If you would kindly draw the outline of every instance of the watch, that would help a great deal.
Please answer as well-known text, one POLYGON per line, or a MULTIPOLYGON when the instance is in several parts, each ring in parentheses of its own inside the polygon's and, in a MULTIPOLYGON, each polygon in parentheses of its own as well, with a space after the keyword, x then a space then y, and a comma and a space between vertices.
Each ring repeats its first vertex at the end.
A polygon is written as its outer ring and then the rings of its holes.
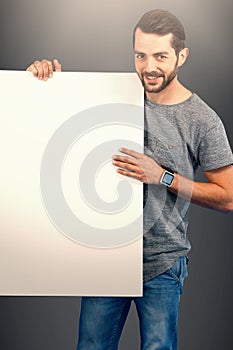
POLYGON ((174 174, 169 168, 169 172, 168 170, 164 170, 164 171, 160 180, 160 183, 168 187, 171 187, 172 184, 174 179, 174 174))

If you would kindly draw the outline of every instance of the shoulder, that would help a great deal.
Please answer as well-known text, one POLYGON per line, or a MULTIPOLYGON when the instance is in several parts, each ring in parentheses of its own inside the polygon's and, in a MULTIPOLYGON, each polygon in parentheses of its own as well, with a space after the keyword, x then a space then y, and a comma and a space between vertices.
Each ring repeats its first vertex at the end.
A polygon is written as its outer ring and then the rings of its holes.
POLYGON ((215 126, 222 122, 219 116, 214 109, 209 106, 206 102, 195 93, 193 93, 192 97, 191 97, 188 105, 187 106, 191 115, 194 117, 194 122, 199 123, 208 127, 215 126))

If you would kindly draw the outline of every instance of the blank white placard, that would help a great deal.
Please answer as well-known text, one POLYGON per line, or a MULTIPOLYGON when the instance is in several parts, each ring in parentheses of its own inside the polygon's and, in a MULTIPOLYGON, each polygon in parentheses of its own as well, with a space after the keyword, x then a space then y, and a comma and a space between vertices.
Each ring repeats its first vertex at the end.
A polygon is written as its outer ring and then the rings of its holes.
POLYGON ((121 146, 143 152, 143 113, 144 96, 140 81, 135 73, 103 73, 69 72, 55 73, 53 78, 46 82, 35 79, 30 72, 0 71, 0 89, 1 93, 0 114, 1 121, 0 136, 1 167, 0 178, 0 295, 55 295, 138 296, 142 295, 142 212, 143 198, 141 182, 118 175, 111 161, 112 155, 119 152, 121 146))

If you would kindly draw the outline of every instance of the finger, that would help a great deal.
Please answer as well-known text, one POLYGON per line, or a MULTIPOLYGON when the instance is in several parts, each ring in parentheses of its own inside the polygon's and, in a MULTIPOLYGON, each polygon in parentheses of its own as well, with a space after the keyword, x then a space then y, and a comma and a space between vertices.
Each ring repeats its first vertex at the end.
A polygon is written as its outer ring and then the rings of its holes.
POLYGON ((53 63, 54 65, 55 72, 61 72, 62 70, 62 69, 61 65, 57 59, 54 59, 53 63))
POLYGON ((46 61, 47 63, 48 73, 48 77, 51 78, 53 77, 53 65, 51 61, 46 61))
POLYGON ((48 80, 49 76, 49 68, 50 64, 52 67, 52 63, 50 61, 46 60, 42 60, 41 62, 43 74, 43 80, 48 80))
POLYGON ((140 158, 138 157, 142 156, 142 153, 136 152, 136 151, 125 148, 120 148, 120 152, 131 156, 135 158, 140 158))
POLYGON ((30 71, 33 75, 35 77, 39 76, 38 75, 38 71, 34 65, 35 64, 30 65, 26 70, 26 71, 30 71))
POLYGON ((122 156, 118 155, 114 155, 113 157, 113 161, 117 162, 121 162, 127 164, 131 164, 136 165, 138 164, 136 159, 131 157, 122 156))
POLYGON ((136 172, 127 171, 123 169, 117 169, 117 172, 122 175, 132 178, 136 179, 140 181, 144 181, 142 179, 142 174, 134 173, 136 172))
POLYGON ((38 79, 42 80, 43 78, 43 69, 42 62, 40 61, 35 61, 34 64, 34 66, 37 71, 37 75, 38 79))
POLYGON ((139 169, 136 165, 132 164, 119 161, 113 161, 113 165, 122 169, 123 169, 133 172, 141 173, 140 167, 139 169))

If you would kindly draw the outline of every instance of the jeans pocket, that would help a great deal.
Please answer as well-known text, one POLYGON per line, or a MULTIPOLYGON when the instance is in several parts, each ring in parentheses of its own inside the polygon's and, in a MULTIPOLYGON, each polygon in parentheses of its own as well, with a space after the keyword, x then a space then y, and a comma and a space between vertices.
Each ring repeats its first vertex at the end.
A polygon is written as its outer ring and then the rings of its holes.
POLYGON ((180 278, 182 274, 182 266, 181 259, 183 258, 179 258, 172 267, 167 270, 166 273, 170 275, 175 281, 180 281, 180 278))
POLYGON ((183 283, 188 274, 187 269, 187 258, 188 257, 184 256, 180 258, 176 261, 176 262, 171 268, 166 271, 175 281, 180 283, 180 291, 182 292, 183 283))

